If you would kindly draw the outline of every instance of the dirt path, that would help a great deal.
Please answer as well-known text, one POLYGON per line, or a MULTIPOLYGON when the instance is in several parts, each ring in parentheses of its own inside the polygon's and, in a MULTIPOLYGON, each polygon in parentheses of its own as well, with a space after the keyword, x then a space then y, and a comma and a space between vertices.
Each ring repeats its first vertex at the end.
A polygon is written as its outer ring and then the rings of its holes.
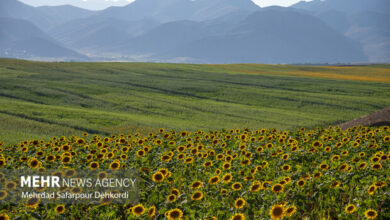
POLYGON ((347 122, 343 123, 339 125, 342 129, 346 129, 351 127, 360 125, 365 126, 369 126, 376 127, 383 126, 387 125, 390 126, 390 106, 370 114, 354 120, 347 122))

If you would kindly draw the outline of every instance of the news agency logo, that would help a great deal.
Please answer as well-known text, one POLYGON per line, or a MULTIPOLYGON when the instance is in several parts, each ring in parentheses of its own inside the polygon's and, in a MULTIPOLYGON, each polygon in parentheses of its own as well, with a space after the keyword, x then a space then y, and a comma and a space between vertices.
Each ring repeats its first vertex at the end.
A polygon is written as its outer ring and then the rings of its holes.
POLYGON ((22 188, 26 186, 29 187, 36 187, 34 188, 41 187, 61 187, 60 184, 60 177, 58 176, 21 176, 20 179, 20 187, 22 187, 22 188))
MULTIPOLYGON (((16 186, 11 191, 7 191, 7 198, 0 200, 0 204, 11 203, 25 202, 29 199, 34 198, 38 198, 41 203, 47 203, 60 202, 64 204, 96 204, 121 203, 121 204, 138 201, 139 195, 138 187, 139 183, 139 175, 138 170, 134 169, 121 170, 120 172, 113 170, 85 170, 63 169, 48 169, 43 173, 36 170, 6 170, 0 169, 6 178, 3 183, 13 182, 16 186)), ((4 187, 0 182, 0 188, 4 187)))
POLYGON ((58 176, 20 176, 20 187, 22 188, 27 187, 32 188, 43 187, 55 188, 66 187, 92 187, 115 188, 121 187, 128 188, 132 188, 136 187, 136 183, 137 179, 135 178, 101 178, 103 179, 95 178, 97 179, 89 178, 61 178, 58 176))

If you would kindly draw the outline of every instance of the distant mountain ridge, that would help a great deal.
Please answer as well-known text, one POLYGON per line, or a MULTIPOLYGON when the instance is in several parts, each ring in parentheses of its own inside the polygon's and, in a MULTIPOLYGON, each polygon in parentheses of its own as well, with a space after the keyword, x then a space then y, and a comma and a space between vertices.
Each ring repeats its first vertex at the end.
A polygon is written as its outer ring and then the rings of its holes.
POLYGON ((360 43, 365 53, 366 53, 370 62, 390 62, 390 1, 386 0, 314 0, 309 2, 305 2, 303 1, 291 6, 292 8, 303 9, 327 23, 327 24, 347 37, 355 41, 360 43))
POLYGON ((299 2, 291 6, 293 8, 297 8, 312 11, 320 12, 332 10, 340 11, 346 13, 350 13, 364 11, 371 11, 381 13, 390 13, 390 4, 388 0, 313 0, 308 2, 304 1, 299 2))
POLYGON ((203 21, 217 18, 235 11, 240 10, 254 11, 260 8, 250 0, 137 0, 132 3, 123 7, 111 7, 99 13, 98 16, 105 17, 112 17, 124 20, 140 20, 148 18, 151 18, 162 23, 181 20, 203 21))
POLYGON ((47 35, 34 25, 25 20, 9 18, 0 18, 0 57, 27 58, 42 58, 65 59, 70 59, 74 58, 81 59, 86 59, 85 56, 64 47, 47 35))
POLYGON ((13 49, 20 51, 13 54, 17 57, 24 48, 29 48, 32 57, 40 51, 40 56, 54 54, 51 58, 61 57, 65 54, 77 60, 85 59, 82 54, 88 55, 93 60, 112 60, 176 62, 223 63, 337 63, 390 62, 390 19, 386 9, 389 4, 387 0, 316 0, 309 2, 300 2, 288 8, 276 7, 261 8, 249 0, 137 0, 123 7, 111 7, 101 11, 89 11, 71 6, 41 7, 32 7, 15 0, 0 0, 0 17, 26 20, 26 24, 16 23, 24 27, 32 25, 41 30, 38 40, 23 38, 29 31, 38 32, 27 27, 23 32, 15 32, 3 23, 3 46, 7 44, 7 53, 12 53, 13 49), (47 48, 51 48, 51 53, 43 53, 47 48), (32 44, 45 46, 32 48, 32 44))
POLYGON ((232 27, 230 32, 204 38, 190 44, 180 47, 172 52, 173 56, 182 57, 195 58, 204 62, 227 63, 234 62, 248 62, 253 63, 260 59, 262 63, 319 63, 325 60, 332 63, 345 62, 358 62, 367 58, 357 45, 330 28, 323 22, 310 16, 289 10, 273 7, 275 8, 266 8, 252 14, 246 19, 232 27))
POLYGON ((0 17, 8 17, 18 19, 24 19, 34 24, 41 29, 46 30, 53 27, 71 20, 90 16, 96 12, 83 9, 68 5, 60 6, 51 6, 33 7, 25 4, 16 0, 0 0, 0 17))

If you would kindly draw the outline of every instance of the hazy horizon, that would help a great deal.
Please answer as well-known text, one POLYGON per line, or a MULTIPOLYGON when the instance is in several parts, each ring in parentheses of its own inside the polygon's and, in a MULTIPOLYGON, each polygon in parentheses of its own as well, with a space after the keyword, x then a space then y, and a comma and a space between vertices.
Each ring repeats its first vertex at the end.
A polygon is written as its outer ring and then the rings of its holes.
MULTIPOLYGON (((29 5, 34 6, 49 6, 68 5, 72 5, 77 7, 86 9, 91 10, 102 10, 112 6, 124 6, 134 1, 135 0, 19 0, 22 2, 29 5)), ((255 3, 261 7, 275 6, 284 6, 286 7, 301 1, 309 1, 307 0, 251 0, 255 3)))

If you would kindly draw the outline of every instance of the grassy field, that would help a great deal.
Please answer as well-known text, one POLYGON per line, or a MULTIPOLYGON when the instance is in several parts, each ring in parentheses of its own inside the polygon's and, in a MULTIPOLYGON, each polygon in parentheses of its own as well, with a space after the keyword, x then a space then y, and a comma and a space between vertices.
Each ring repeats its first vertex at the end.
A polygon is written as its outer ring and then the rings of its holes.
POLYGON ((390 105, 390 65, 379 65, 355 67, 325 67, 240 64, 230 65, 161 64, 141 63, 49 63, 4 59, 0 59, 0 141, 11 144, 21 140, 64 135, 80 135, 83 131, 105 135, 113 133, 154 130, 158 128, 185 130, 233 128, 276 128, 291 129, 304 126, 309 127, 333 125, 358 117, 390 105))

